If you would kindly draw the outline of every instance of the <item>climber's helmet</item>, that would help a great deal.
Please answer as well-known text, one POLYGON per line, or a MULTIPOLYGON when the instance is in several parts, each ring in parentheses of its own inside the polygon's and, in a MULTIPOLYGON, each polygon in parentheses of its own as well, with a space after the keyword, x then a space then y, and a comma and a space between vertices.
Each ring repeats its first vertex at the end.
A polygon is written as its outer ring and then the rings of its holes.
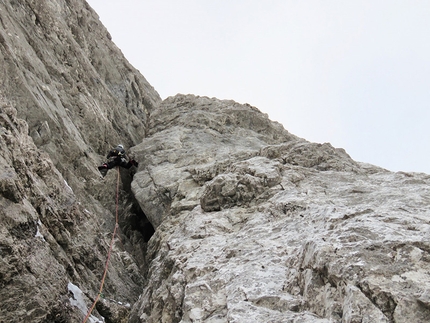
POLYGON ((118 144, 117 148, 124 149, 123 145, 122 144, 118 144))

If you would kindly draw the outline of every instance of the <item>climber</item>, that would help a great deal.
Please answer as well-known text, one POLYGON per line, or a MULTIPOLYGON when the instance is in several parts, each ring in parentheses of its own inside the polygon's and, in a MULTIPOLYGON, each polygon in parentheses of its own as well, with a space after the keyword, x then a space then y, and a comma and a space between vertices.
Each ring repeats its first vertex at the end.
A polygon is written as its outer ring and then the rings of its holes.
POLYGON ((131 168, 133 166, 138 167, 138 162, 133 159, 127 161, 128 158, 125 152, 124 148, 122 144, 120 144, 115 148, 111 150, 110 150, 107 156, 108 162, 104 163, 100 166, 98 166, 98 168, 103 177, 106 176, 108 170, 113 168, 117 166, 119 166, 123 167, 127 169, 131 168))

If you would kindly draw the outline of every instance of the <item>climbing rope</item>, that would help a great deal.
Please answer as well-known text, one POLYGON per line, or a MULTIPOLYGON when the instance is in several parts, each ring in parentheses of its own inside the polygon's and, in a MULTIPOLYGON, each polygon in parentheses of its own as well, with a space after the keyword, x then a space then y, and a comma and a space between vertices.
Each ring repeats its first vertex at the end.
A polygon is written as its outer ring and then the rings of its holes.
POLYGON ((99 291, 96 298, 82 323, 86 323, 92 312, 102 293, 106 275, 107 275, 108 266, 111 255, 111 252, 113 247, 114 241, 118 226, 118 211, 119 191, 120 171, 118 165, 117 168, 117 177, 116 198, 116 217, 115 227, 113 232, 111 241, 108 253, 104 271, 100 286, 99 291))

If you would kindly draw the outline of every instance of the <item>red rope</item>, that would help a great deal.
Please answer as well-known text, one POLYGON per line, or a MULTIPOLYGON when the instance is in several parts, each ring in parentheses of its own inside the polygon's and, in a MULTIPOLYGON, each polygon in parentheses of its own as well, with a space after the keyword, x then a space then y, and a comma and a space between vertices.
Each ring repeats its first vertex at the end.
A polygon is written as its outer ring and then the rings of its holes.
POLYGON ((107 273, 109 261, 111 256, 111 252, 113 247, 115 237, 118 226, 118 213, 119 189, 120 171, 118 165, 117 167, 118 174, 117 177, 116 198, 116 221, 115 226, 112 237, 108 253, 104 271, 100 286, 99 291, 96 298, 88 312, 83 322, 81 323, 86 323, 100 297, 101 296, 105 280, 107 273))

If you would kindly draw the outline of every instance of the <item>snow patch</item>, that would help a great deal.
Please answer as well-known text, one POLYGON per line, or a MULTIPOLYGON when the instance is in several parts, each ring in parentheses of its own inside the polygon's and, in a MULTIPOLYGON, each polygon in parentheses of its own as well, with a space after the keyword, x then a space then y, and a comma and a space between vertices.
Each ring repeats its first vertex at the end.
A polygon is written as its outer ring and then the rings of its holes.
POLYGON ((64 180, 64 182, 66 186, 71 192, 72 194, 73 192, 72 188, 68 185, 68 184, 66 180, 64 180))
MULTIPOLYGON (((84 295, 80 288, 73 284, 73 283, 69 282, 68 285, 68 290, 73 294, 73 298, 69 298, 70 303, 71 305, 77 307, 85 316, 89 312, 84 299, 84 295)), ((88 323, 104 323, 104 317, 102 321, 96 317, 92 315, 88 318, 88 323)))
POLYGON ((43 225, 42 224, 40 220, 40 218, 37 222, 37 231, 35 235, 35 237, 39 237, 40 238, 44 241, 46 242, 46 240, 45 240, 43 235, 40 233, 39 226, 43 225))

